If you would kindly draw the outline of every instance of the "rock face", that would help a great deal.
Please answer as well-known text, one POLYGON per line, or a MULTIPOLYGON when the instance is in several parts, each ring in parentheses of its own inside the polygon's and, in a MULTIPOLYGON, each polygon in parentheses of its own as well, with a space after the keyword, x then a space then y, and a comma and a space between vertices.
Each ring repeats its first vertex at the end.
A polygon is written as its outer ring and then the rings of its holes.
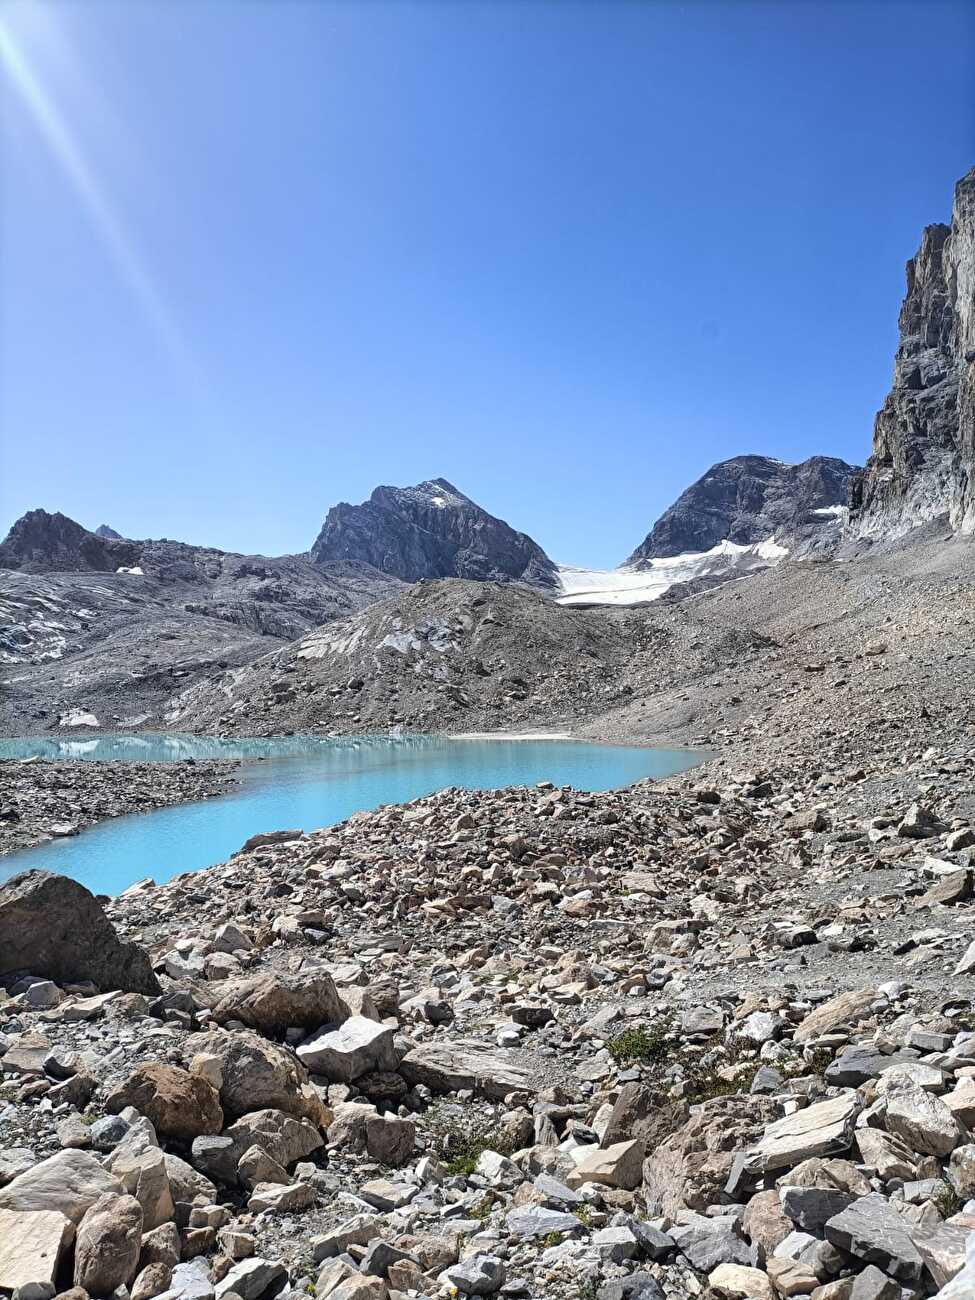
POLYGON ((945 517, 952 528, 965 533, 975 532, 975 167, 956 185, 951 225, 934 224, 924 230, 919 251, 907 264, 907 289, 899 317, 900 340, 895 359, 893 386, 876 418, 872 453, 862 475, 854 479, 850 493, 851 531, 855 538, 872 540, 899 536, 922 523, 945 517))
POLYGON ((54 570, 114 572, 119 568, 138 564, 139 549, 138 544, 119 539, 117 534, 93 533, 61 513, 51 514, 41 508, 27 513, 14 524, 0 548, 0 568, 37 572, 54 570))
POLYGON ((411 583, 426 578, 460 577, 483 580, 519 580, 546 586, 557 584, 556 567, 534 540, 488 513, 444 479, 439 478, 406 488, 379 486, 367 501, 356 506, 341 502, 330 510, 311 552, 315 562, 358 561, 411 583))
POLYGON ((96 536, 108 540, 124 540, 121 534, 106 524, 100 524, 94 531, 96 536))
POLYGON ((840 522, 855 467, 837 458, 817 456, 793 466, 764 456, 743 455, 716 464, 680 496, 657 521, 650 533, 624 563, 637 567, 659 558, 708 551, 724 540, 747 547, 773 538, 794 553, 805 554, 826 547, 838 539, 840 522))
POLYGON ((15 875, 0 887, 0 975, 20 970, 61 982, 93 981, 100 989, 154 994, 161 991, 146 953, 135 944, 121 942, 94 896, 78 882, 47 871, 33 870, 15 875))

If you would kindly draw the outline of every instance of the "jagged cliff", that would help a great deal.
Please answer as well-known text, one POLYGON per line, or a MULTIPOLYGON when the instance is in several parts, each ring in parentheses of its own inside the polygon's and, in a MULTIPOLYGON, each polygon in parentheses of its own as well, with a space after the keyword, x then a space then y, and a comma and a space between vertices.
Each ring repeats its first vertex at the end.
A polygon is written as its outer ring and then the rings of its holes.
POLYGON ((918 525, 943 517, 954 530, 975 533, 975 167, 956 185, 951 225, 937 224, 925 228, 918 253, 907 264, 907 289, 899 317, 900 339, 895 359, 893 385, 875 421, 872 453, 863 472, 851 485, 850 535, 856 539, 878 540, 898 537, 918 525))
POLYGON ((331 509, 310 554, 318 563, 356 560, 408 582, 429 578, 457 577, 482 580, 519 580, 550 587, 557 584, 557 568, 535 541, 484 510, 442 477, 405 488, 379 486, 367 501, 357 505, 341 503, 331 509))
POLYGON ((855 468, 836 458, 816 456, 796 465, 757 455, 744 455, 718 463, 687 489, 660 517, 646 538, 625 563, 638 568, 660 558, 709 551, 724 541, 747 547, 773 539, 781 540, 788 550, 807 553, 836 538, 838 521, 855 468))

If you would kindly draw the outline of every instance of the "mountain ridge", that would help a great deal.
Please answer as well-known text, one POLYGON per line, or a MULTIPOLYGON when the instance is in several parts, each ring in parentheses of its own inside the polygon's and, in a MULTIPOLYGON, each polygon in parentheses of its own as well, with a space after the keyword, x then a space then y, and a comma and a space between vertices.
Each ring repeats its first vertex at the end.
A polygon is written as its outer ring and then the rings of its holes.
POLYGON ((367 501, 355 505, 342 501, 330 509, 310 553, 317 563, 354 558, 410 583, 425 578, 455 577, 482 580, 518 580, 541 586, 556 586, 556 565, 533 539, 482 508, 443 477, 404 488, 381 485, 374 490, 367 501))
POLYGON ((804 554, 826 547, 838 539, 837 514, 819 513, 845 506, 849 481, 858 469, 837 458, 818 455, 793 464, 757 454, 746 454, 715 463, 664 511, 641 544, 624 560, 624 566, 640 568, 652 561, 690 553, 704 553, 727 541, 738 546, 752 546, 771 540, 785 544, 790 552, 804 554))

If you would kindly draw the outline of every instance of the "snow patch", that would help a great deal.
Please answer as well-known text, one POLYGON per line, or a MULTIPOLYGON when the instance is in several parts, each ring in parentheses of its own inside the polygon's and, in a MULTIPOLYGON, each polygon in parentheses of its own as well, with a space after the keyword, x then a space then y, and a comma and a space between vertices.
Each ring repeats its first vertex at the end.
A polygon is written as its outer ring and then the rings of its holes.
POLYGON ((81 708, 76 708, 61 714, 59 718, 59 726, 68 727, 84 726, 99 727, 100 723, 94 714, 81 708))
POLYGON ((838 518, 842 517, 846 514, 847 506, 840 504, 814 509, 811 513, 817 516, 824 517, 833 517, 838 518))
POLYGON ((125 566, 117 568, 116 573, 137 576, 144 576, 144 571, 140 566, 124 567, 125 566))
POLYGON ((702 577, 723 576, 731 578, 777 563, 788 554, 788 549, 770 538, 760 543, 745 546, 724 540, 708 551, 654 559, 641 568, 625 566, 614 570, 585 569, 573 566, 560 566, 559 571, 562 593, 556 600, 562 604, 604 604, 627 605, 656 600, 675 584, 691 582, 702 577))
POLYGON ((419 651, 423 649, 423 644, 411 629, 403 629, 388 633, 379 643, 377 649, 388 648, 405 655, 411 650, 419 651))

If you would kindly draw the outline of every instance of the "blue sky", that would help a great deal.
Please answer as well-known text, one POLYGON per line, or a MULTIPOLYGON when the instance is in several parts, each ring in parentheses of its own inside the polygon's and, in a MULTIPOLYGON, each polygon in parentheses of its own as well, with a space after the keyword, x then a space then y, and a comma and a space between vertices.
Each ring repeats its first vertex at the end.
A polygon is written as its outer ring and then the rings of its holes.
POLYGON ((949 218, 953 182, 975 162, 975 7, 967 2, 587 3, 258 0, 85 0, 85 4, 6 1, 1 10, 0 192, 0 529, 34 505, 61 510, 88 525, 269 553, 307 549, 332 502, 363 499, 373 486, 443 475, 566 562, 615 565, 638 543, 662 509, 713 461, 749 451, 795 460, 819 452, 862 461, 890 375, 904 267, 925 224, 949 218))

